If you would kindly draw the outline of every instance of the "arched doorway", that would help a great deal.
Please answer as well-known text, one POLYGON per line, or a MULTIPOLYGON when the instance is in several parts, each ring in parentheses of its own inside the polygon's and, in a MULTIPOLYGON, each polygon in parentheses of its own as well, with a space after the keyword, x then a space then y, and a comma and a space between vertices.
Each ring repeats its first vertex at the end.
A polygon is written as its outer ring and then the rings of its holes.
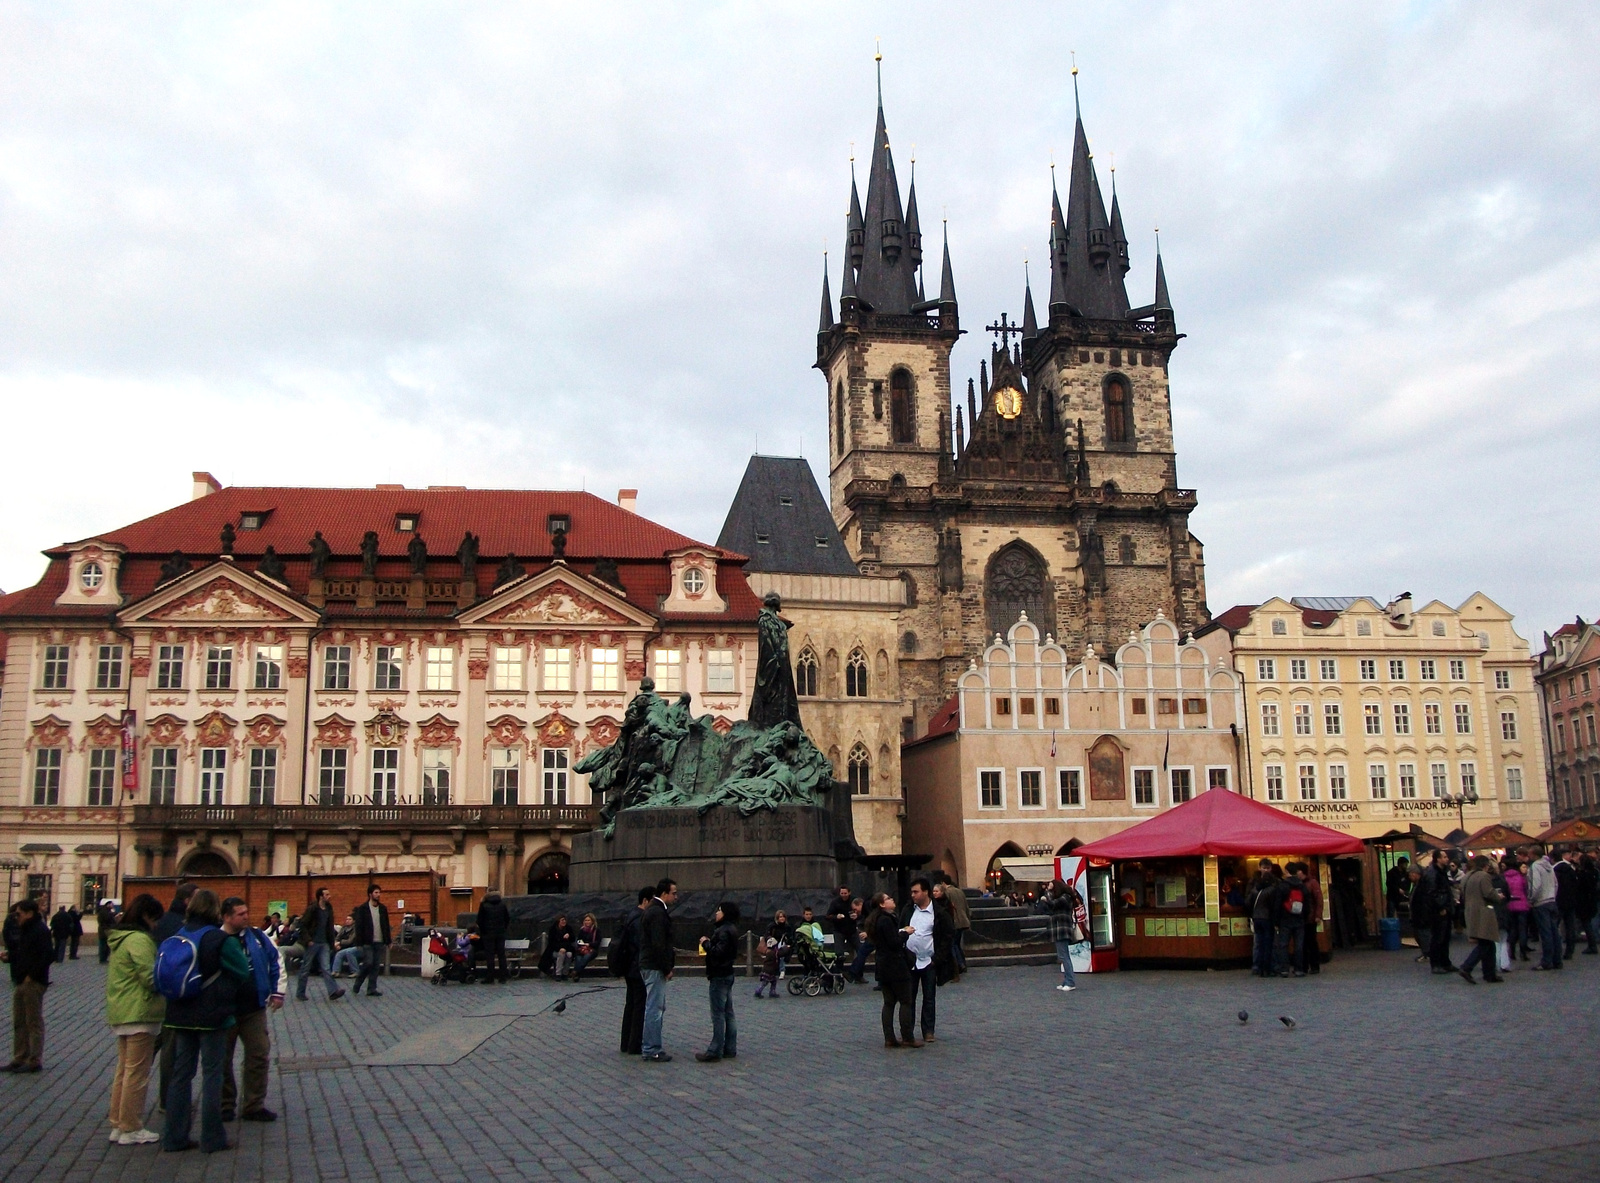
POLYGON ((226 857, 216 851, 200 850, 191 854, 186 860, 179 872, 180 876, 195 877, 206 877, 229 876, 235 873, 226 857))
POLYGON ((570 856, 565 850, 550 850, 542 854, 531 863, 528 871, 527 884, 528 894, 564 894, 568 891, 570 856))
POLYGON ((1006 858, 1018 858, 1025 857, 1025 851, 1014 842, 1006 842, 995 851, 988 863, 986 871, 986 884, 989 889, 997 894, 1012 891, 1015 887, 1015 883, 1010 874, 1000 866, 1000 860, 1006 858))

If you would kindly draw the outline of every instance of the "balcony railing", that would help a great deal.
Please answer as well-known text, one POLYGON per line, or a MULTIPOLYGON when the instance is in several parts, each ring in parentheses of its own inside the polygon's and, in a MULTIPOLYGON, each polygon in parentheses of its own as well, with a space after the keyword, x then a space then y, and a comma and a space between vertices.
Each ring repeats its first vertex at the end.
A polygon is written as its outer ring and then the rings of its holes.
POLYGON ((597 805, 471 805, 449 806, 407 805, 187 805, 137 806, 134 811, 134 825, 152 828, 233 828, 310 829, 372 828, 381 829, 456 828, 531 828, 589 830, 597 826, 597 805))

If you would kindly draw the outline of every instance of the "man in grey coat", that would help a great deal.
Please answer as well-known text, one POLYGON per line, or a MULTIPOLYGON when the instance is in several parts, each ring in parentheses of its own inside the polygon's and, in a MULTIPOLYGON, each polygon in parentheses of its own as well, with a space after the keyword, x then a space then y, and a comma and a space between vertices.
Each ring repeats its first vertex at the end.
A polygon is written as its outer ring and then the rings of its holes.
POLYGON ((1471 858, 1471 869, 1463 883, 1463 902, 1467 937, 1475 943, 1458 968, 1459 973, 1469 984, 1477 984, 1472 971, 1480 961, 1483 967, 1483 980, 1489 984, 1503 981, 1497 971, 1497 950, 1500 931, 1494 907, 1506 899, 1494 885, 1489 856, 1479 854, 1471 858))

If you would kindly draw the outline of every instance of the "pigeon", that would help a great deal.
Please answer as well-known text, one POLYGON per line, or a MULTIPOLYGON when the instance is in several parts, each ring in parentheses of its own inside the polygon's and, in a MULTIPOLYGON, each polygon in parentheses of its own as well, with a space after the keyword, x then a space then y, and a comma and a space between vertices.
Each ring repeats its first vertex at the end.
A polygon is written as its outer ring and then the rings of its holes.
POLYGON ((553 1012, 557 1014, 563 1013, 566 1008, 566 1000, 563 998, 556 1001, 552 1008, 553 1012))
POLYGON ((1241 1023, 1247 1023, 1249 1018, 1248 1012, 1244 1010, 1240 1010, 1237 1015, 1238 1019, 1241 1023))
POLYGON ((1295 1020, 1287 1016, 1279 1016, 1279 1021, 1289 1030, 1294 1030, 1296 1026, 1295 1020))

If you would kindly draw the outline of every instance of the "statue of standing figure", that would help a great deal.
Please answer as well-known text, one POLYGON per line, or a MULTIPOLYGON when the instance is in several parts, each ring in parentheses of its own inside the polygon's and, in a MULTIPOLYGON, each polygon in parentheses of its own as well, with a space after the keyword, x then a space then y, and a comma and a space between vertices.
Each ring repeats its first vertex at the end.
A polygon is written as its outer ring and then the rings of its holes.
POLYGON ((800 726, 798 701, 789 654, 788 635, 789 624, 779 616, 782 601, 776 592, 768 592, 763 600, 763 607, 758 616, 758 658, 754 691, 749 711, 750 725, 763 731, 785 722, 800 726))

